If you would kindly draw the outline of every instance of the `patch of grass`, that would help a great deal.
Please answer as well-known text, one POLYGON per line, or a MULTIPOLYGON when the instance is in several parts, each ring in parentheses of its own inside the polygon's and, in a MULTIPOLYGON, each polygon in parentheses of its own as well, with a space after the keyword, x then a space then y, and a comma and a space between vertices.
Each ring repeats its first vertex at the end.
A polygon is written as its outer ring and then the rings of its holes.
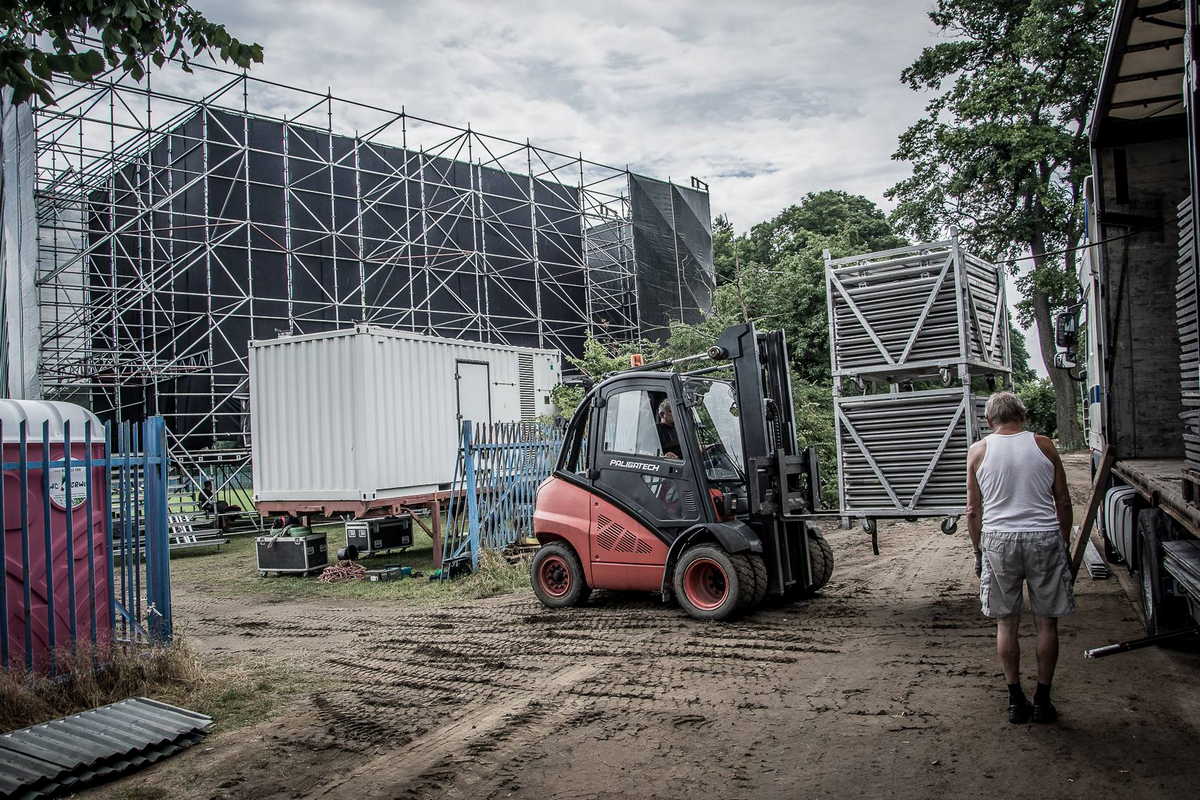
MULTIPOLYGON (((413 603, 438 603, 480 598, 529 588, 528 563, 523 561, 511 564, 499 556, 486 553, 478 573, 448 581, 430 581, 427 576, 435 569, 431 540, 424 532, 414 531, 414 546, 403 552, 360 560, 367 570, 402 564, 424 573, 426 577, 408 578, 386 582, 354 581, 334 584, 320 583, 315 576, 258 576, 254 536, 236 537, 219 552, 205 551, 180 552, 171 560, 172 582, 213 596, 232 598, 250 595, 265 595, 281 598, 323 598, 403 601, 413 603)), ((341 525, 318 528, 318 532, 325 532, 331 557, 346 542, 341 525)))
POLYGON ((285 663, 276 658, 239 656, 214 658, 206 662, 204 679, 186 690, 156 698, 211 716, 214 721, 214 731, 235 730, 267 719, 294 697, 326 687, 330 683, 314 669, 303 669, 291 659, 285 663))
POLYGON ((75 652, 64 651, 59 655, 60 674, 53 678, 37 673, 0 670, 0 732, 19 729, 135 696, 145 696, 212 716, 215 730, 232 730, 264 720, 294 696, 324 687, 328 682, 314 670, 301 669, 293 660, 285 664, 268 658, 199 658, 181 636, 169 646, 157 647, 117 645, 103 650, 82 648, 75 652))
POLYGON ((155 647, 116 645, 98 648, 82 646, 75 650, 62 650, 57 657, 59 673, 53 678, 43 674, 18 670, 0 671, 0 730, 6 731, 25 727, 138 695, 155 697, 189 691, 204 682, 203 673, 197 657, 185 643, 178 641, 167 647, 155 647))

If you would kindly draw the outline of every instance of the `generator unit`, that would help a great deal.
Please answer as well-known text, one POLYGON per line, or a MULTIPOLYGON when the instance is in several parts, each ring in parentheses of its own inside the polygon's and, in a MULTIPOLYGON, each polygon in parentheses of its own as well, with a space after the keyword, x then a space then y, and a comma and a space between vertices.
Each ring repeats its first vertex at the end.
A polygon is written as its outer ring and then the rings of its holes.
POLYGON ((339 558, 354 560, 361 557, 369 557, 394 550, 411 547, 413 543, 412 516, 371 518, 351 521, 346 523, 346 548, 338 554, 339 558))
POLYGON ((307 575, 321 570, 329 564, 326 537, 325 533, 310 533, 300 536, 264 536, 256 538, 257 568, 260 576, 265 576, 269 573, 307 575))
POLYGON ((394 499, 420 497, 448 489, 454 477, 463 420, 479 424, 532 420, 552 412, 551 390, 561 382, 561 355, 556 351, 431 337, 359 323, 346 329, 250 342, 249 351, 249 398, 252 435, 254 501, 260 514, 299 513, 347 514, 360 518, 393 506, 394 499))

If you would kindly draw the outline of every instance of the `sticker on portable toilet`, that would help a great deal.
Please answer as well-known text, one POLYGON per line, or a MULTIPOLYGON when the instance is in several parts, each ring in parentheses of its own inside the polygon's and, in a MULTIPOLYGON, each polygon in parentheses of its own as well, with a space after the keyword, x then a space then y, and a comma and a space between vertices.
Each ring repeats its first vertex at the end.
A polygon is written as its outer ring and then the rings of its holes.
MULTIPOLYGON (((65 468, 51 468, 48 473, 50 498, 53 505, 60 509, 65 511, 67 502, 65 480, 65 468)), ((81 506, 86 502, 87 488, 87 467, 71 467, 71 505, 73 509, 81 506)))

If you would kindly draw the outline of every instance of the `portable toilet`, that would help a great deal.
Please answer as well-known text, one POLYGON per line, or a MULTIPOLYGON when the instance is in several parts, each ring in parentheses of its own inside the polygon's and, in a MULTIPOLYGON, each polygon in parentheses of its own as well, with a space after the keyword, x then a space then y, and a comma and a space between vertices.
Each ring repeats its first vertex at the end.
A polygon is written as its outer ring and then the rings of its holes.
POLYGON ((109 484, 105 458, 105 428, 90 411, 68 402, 5 400, 0 400, 0 438, 3 448, 3 491, 0 497, 5 532, 0 540, 0 560, 4 565, 5 578, 0 595, 0 663, 8 667, 44 670, 50 666, 52 653, 75 643, 108 643, 112 636, 111 574, 105 500, 109 484), (63 460, 69 448, 70 464, 63 460))

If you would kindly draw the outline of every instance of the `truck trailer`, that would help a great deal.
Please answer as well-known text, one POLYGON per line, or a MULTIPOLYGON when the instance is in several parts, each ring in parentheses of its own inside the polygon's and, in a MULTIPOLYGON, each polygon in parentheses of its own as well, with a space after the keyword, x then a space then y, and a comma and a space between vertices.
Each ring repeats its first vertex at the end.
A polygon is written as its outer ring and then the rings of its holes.
POLYGON ((1197 215, 1200 210, 1200 172, 1197 168, 1198 93, 1195 56, 1199 23, 1196 0, 1168 3, 1151 0, 1118 2, 1090 125, 1093 176, 1086 183, 1087 246, 1081 258, 1079 307, 1056 318, 1057 366, 1076 370, 1085 398, 1085 424, 1094 471, 1108 476, 1096 489, 1106 493, 1099 517, 1107 560, 1129 569, 1139 589, 1149 643, 1195 628, 1200 621, 1200 394, 1197 317, 1197 215))

